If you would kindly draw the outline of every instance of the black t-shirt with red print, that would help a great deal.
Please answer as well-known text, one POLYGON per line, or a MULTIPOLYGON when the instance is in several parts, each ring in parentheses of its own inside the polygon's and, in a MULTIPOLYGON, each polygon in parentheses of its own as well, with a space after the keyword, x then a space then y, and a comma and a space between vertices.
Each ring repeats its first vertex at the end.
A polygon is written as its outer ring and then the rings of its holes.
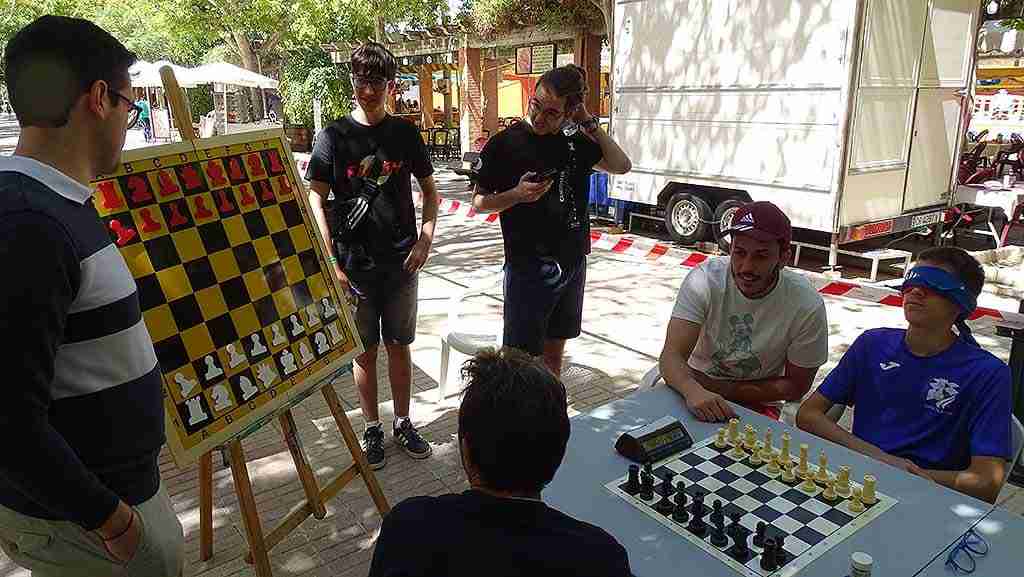
POLYGON ((434 172, 425 145, 415 125, 408 121, 390 115, 374 126, 366 126, 347 116, 330 124, 318 133, 305 178, 330 183, 334 198, 325 204, 326 215, 336 247, 343 253, 336 255, 346 272, 358 272, 350 269, 400 268, 418 238, 415 209, 412 197, 411 176, 425 178, 434 172), (375 178, 380 192, 373 196, 363 224, 358 227, 353 235, 338 246, 338 224, 335 220, 335 211, 339 205, 366 191, 365 178, 375 178), (358 253, 362 258, 353 259, 351 253, 358 253))

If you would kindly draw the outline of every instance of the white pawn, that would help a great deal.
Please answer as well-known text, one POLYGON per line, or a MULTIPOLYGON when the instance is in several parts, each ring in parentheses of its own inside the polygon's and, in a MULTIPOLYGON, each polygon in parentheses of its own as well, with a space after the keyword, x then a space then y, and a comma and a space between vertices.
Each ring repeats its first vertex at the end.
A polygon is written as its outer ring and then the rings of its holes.
POLYGON ((317 354, 322 355, 326 354, 329 348, 327 337, 325 336, 323 332, 317 332, 314 338, 317 349, 317 354))
POLYGON ((331 336, 331 340, 332 344, 337 345, 342 342, 342 337, 338 329, 336 324, 331 324, 327 326, 331 336))
POLYGON ((254 357, 264 354, 268 351, 264 344, 261 342, 259 333, 254 333, 251 337, 252 348, 250 354, 254 357))
POLYGON ((291 330, 293 336, 297 336, 302 335, 304 328, 302 324, 297 315, 293 314, 289 317, 292 324, 292 332, 291 330))
POLYGON ((306 307, 307 326, 312 327, 316 326, 320 324, 320 319, 317 312, 317 307, 312 304, 306 307))
POLYGON ((283 366, 284 373, 288 375, 297 371, 297 367, 295 363, 295 359, 294 356, 290 350, 286 349, 281 355, 280 359, 283 366))
POLYGON ((300 360, 302 365, 307 365, 315 360, 315 358, 306 342, 301 342, 299 346, 300 360))
POLYGON ((207 355, 204 360, 206 364, 207 370, 204 377, 207 382, 222 375, 223 375, 223 370, 216 365, 213 355, 207 355))
POLYGON ((327 319, 331 318, 337 314, 329 299, 325 297, 321 299, 321 303, 323 310, 323 318, 327 319))
POLYGON ((188 379, 183 373, 177 372, 174 377, 175 382, 179 385, 182 399, 183 398, 187 397, 192 390, 197 385, 197 381, 188 379))
POLYGON ((273 334, 271 344, 277 346, 285 343, 286 339, 283 334, 281 328, 280 324, 271 325, 272 333, 273 334))
POLYGON ((265 388, 269 388, 272 383, 279 377, 273 368, 270 362, 260 365, 257 371, 257 377, 261 382, 265 388))
POLYGON ((226 348, 229 355, 229 364, 230 368, 234 368, 245 362, 245 357, 238 353, 234 345, 235 344, 228 344, 226 348))

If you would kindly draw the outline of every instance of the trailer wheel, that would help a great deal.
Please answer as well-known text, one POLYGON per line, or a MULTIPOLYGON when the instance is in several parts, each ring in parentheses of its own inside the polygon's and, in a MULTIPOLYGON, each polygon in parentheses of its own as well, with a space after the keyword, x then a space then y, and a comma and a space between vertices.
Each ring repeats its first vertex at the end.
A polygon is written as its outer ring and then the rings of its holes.
POLYGON ((693 244, 706 238, 713 215, 709 204, 701 198, 689 193, 679 192, 672 196, 667 206, 665 216, 666 227, 673 240, 682 244, 693 244))
POLYGON ((728 253, 731 248, 731 235, 726 234, 723 236, 722 231, 728 230, 731 226, 736 211, 746 203, 739 199, 728 199, 721 202, 716 208, 714 215, 714 232, 716 241, 719 247, 723 252, 728 253))

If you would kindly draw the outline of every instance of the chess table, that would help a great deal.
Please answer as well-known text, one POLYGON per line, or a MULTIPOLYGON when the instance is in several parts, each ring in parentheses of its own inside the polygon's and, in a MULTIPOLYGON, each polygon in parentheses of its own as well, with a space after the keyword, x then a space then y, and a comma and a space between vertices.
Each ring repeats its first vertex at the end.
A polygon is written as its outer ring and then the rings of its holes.
MULTIPOLYGON (((619 434, 669 415, 683 423, 696 443, 713 436, 723 424, 700 423, 688 413, 680 396, 662 384, 573 418, 571 435, 564 463, 543 495, 546 502, 568 514, 601 527, 614 536, 627 550, 633 572, 639 577, 676 575, 685 566, 687 573, 709 577, 734 577, 742 573, 665 525, 658 522, 607 488, 607 484, 626 475, 630 462, 613 450, 619 434)), ((743 422, 753 424, 760 432, 772 427, 777 441, 784 432, 791 434, 793 448, 807 442, 813 456, 824 450, 832 467, 848 466, 862 476, 866 472, 877 478, 877 490, 898 501, 866 527, 844 538, 801 569, 797 575, 829 577, 848 575, 851 553, 861 551, 873 556, 875 574, 914 576, 967 532, 979 520, 968 513, 988 511, 990 505, 927 481, 738 406, 733 408, 743 422)))

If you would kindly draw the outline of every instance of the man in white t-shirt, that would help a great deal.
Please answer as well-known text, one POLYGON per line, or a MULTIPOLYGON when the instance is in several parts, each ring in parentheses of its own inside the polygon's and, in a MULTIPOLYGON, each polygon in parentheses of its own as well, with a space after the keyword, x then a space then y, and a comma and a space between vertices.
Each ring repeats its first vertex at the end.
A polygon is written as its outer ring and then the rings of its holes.
POLYGON ((784 268, 790 257, 792 230, 788 217, 770 202, 753 202, 739 209, 727 234, 733 235, 730 257, 707 260, 688 274, 679 290, 660 360, 660 370, 667 384, 683 396, 689 410, 701 421, 723 421, 734 416, 729 400, 778 420, 785 401, 799 401, 809 390, 819 367, 826 362, 828 327, 823 299, 803 276, 784 268))

